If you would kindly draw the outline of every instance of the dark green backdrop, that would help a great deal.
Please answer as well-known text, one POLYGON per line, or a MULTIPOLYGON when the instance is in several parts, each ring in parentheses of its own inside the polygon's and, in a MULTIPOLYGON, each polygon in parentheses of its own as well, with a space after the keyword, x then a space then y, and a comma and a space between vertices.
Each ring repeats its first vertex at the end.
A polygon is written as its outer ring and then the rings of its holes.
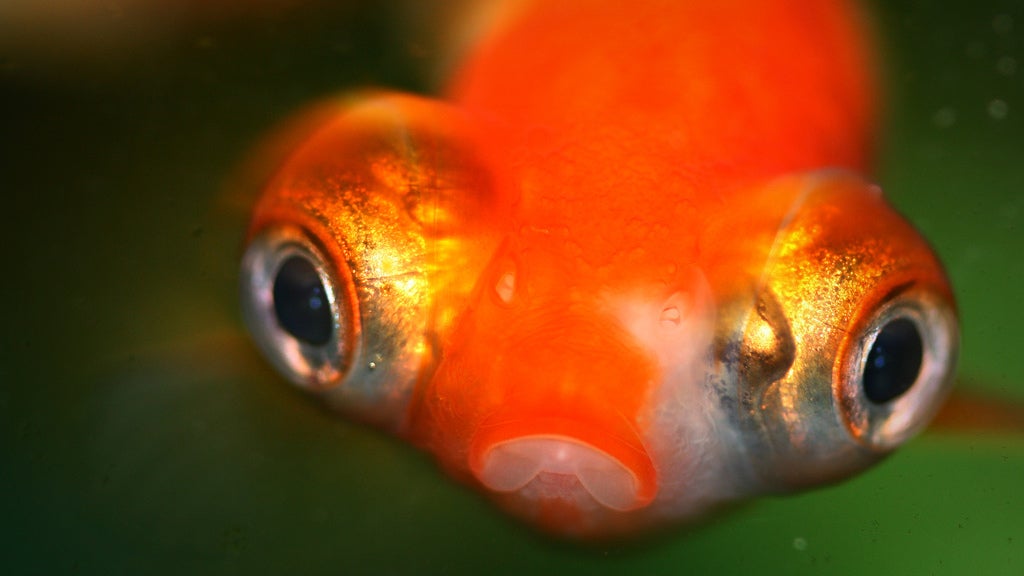
MULTIPOLYGON (((477 495, 445 479, 425 456, 400 443, 322 412, 293 391, 259 358, 241 331, 235 285, 246 198, 226 192, 227 176, 257 136, 304 103, 349 86, 375 84, 424 91, 431 43, 398 23, 398 8, 306 7, 190 24, 129 56, 35 60, 15 52, 0 54, 0 197, 3 201, 0 363, 0 562, 4 573, 455 573, 635 573, 1024 574, 1024 438, 1018 435, 925 434, 877 469, 838 487, 796 497, 759 501, 703 526, 628 546, 581 548, 550 542, 499 515, 477 495)), ((902 1, 880 2, 878 22, 888 64, 890 116, 885 129, 879 177, 892 199, 933 240, 949 269, 961 303, 964 329, 962 371, 987 392, 1024 403, 1024 6, 1014 0, 902 1)))

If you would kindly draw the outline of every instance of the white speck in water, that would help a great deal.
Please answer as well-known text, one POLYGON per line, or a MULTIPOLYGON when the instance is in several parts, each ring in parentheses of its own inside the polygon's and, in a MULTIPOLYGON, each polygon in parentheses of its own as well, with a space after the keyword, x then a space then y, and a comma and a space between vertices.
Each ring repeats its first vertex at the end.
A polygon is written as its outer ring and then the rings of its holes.
POLYGON ((1015 74, 1017 66, 1015 58, 1008 56, 1003 56, 997 61, 996 66, 997 72, 1005 76, 1011 76, 1015 74))
POLYGON ((956 121, 956 111, 950 107, 944 107, 933 113, 932 120, 935 125, 941 128, 947 128, 953 125, 956 121))
POLYGON ((992 99, 988 105, 988 112, 991 118, 998 120, 1006 118, 1008 111, 1008 104, 1004 101, 1000 99, 992 99))
POLYGON ((1003 35, 1007 35, 1012 31, 1013 25, 1013 18, 1010 14, 1000 14, 994 17, 992 23, 993 30, 998 34, 1003 35))
POLYGON ((801 552, 807 549, 808 544, 805 538, 801 537, 796 537, 793 541, 793 548, 796 550, 801 552))

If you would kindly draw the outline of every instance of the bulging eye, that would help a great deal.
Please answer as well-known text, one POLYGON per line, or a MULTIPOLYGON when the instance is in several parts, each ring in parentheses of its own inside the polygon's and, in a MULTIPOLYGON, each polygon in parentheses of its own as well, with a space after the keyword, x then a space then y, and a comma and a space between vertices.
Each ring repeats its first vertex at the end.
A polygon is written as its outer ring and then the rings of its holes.
POLYGON ((926 425, 942 403, 952 383, 958 342, 956 318, 951 306, 942 298, 925 291, 911 288, 882 303, 851 335, 846 352, 839 357, 838 394, 847 428, 858 442, 877 450, 887 450, 899 445, 926 425))
POLYGON ((358 318, 348 300, 349 287, 342 283, 347 276, 340 274, 329 265, 322 252, 306 233, 296 228, 283 227, 265 230, 251 240, 243 260, 241 284, 244 316, 254 337, 266 357, 290 380, 303 387, 322 389, 333 387, 342 380, 350 364, 355 338, 358 332, 358 318))
POLYGON ((493 187, 492 171, 476 149, 476 124, 467 124, 459 110, 432 100, 383 92, 367 92, 334 98, 301 115, 269 142, 269 156, 258 155, 256 164, 275 167, 271 174, 259 170, 252 181, 263 188, 254 206, 241 271, 241 298, 246 322, 263 355, 287 378, 336 411, 399 433, 408 425, 414 388, 436 370, 441 348, 469 303, 504 231, 505 202, 493 187))

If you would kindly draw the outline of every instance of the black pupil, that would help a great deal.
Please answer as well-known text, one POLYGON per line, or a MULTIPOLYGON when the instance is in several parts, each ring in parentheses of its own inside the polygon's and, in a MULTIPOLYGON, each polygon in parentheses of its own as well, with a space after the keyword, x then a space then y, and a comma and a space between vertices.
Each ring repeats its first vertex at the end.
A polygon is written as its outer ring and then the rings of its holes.
POLYGON ((275 278, 273 290, 274 309, 279 325, 296 339, 317 346, 325 344, 329 341, 333 326, 332 311, 318 271, 308 259, 300 256, 291 256, 280 267, 275 278))
POLYGON ((905 393, 917 380, 923 357, 923 346, 921 337, 914 322, 905 318, 898 318, 886 324, 878 334, 868 354, 863 373, 863 385, 865 394, 870 401, 876 404, 882 404, 898 397, 905 393))

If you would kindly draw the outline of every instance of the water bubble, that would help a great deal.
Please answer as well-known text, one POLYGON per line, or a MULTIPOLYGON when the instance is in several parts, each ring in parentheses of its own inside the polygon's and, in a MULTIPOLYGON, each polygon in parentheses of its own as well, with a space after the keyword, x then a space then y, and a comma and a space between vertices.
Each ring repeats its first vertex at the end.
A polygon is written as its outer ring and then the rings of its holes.
POLYGON ((1006 118, 1008 111, 1008 104, 1004 101, 1000 99, 994 99, 988 103, 988 112, 991 118, 998 120, 1006 118))
POLYGON ((801 552, 806 550, 808 545, 807 540, 802 537, 796 537, 793 541, 793 548, 796 550, 801 552))
POLYGON ((1000 14, 994 17, 992 24, 993 29, 997 34, 1006 35, 1012 31, 1013 25, 1013 18, 1010 14, 1000 14))
POLYGON ((935 125, 941 128, 947 128, 953 125, 956 121, 956 111, 950 107, 944 107, 933 113, 932 120, 935 125))

